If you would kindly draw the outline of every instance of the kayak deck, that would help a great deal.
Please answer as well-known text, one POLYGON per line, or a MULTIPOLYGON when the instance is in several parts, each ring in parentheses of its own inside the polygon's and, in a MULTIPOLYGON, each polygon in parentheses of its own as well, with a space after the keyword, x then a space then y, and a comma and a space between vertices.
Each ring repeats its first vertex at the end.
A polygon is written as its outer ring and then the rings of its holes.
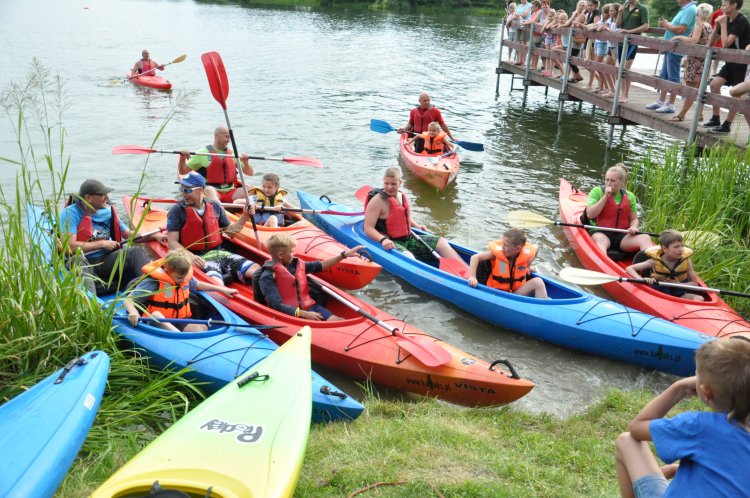
POLYGON ((401 134, 399 144, 401 157, 408 168, 413 174, 425 182, 439 190, 444 190, 456 177, 459 171, 460 161, 458 154, 453 154, 442 158, 440 154, 427 155, 415 153, 411 146, 407 145, 408 138, 407 134, 401 134), (439 161, 435 164, 429 159, 439 157, 439 161))

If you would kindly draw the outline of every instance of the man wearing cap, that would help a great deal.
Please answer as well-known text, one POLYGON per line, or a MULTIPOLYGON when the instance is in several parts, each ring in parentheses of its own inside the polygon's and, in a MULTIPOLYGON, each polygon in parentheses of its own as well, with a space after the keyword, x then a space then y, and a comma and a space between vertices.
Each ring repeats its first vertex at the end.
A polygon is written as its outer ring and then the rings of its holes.
MULTIPOLYGON (((195 170, 206 179, 207 186, 205 190, 205 196, 211 199, 229 203, 245 199, 245 194, 242 189, 238 188, 239 184, 235 160, 231 157, 210 156, 198 155, 191 157, 188 151, 182 150, 178 164, 178 173, 183 175, 195 170)), ((227 126, 220 126, 215 129, 213 144, 200 148, 197 153, 224 154, 231 156, 232 152, 228 147, 230 140, 230 134, 227 126)), ((242 154, 239 158, 242 165, 242 172, 250 177, 254 172, 247 154, 242 154)))
POLYGON ((253 204, 246 209, 235 223, 231 223, 224 209, 218 201, 208 198, 204 193, 206 186, 205 178, 196 172, 190 172, 179 182, 183 200, 170 209, 167 220, 168 244, 170 250, 187 249, 192 256, 192 263, 214 279, 220 286, 224 284, 224 275, 229 275, 245 284, 251 284, 253 273, 260 269, 260 265, 254 263, 241 256, 231 253, 222 247, 222 232, 232 236, 240 231, 255 212, 253 204))
MULTIPOLYGON (((81 267, 87 286, 92 293, 103 294, 121 290, 133 279, 141 275, 141 268, 151 260, 142 248, 135 246, 122 247, 121 242, 133 234, 117 215, 114 206, 109 205, 108 195, 113 189, 94 179, 88 179, 81 184, 78 194, 71 197, 71 202, 60 214, 61 234, 69 236, 64 241, 71 252, 76 252, 80 249, 81 254, 72 259, 71 263, 77 264, 81 267), (113 275, 118 259, 124 250, 124 263, 116 266, 121 273, 113 275)), ((166 242, 166 236, 162 234, 154 234, 145 239, 166 242)))

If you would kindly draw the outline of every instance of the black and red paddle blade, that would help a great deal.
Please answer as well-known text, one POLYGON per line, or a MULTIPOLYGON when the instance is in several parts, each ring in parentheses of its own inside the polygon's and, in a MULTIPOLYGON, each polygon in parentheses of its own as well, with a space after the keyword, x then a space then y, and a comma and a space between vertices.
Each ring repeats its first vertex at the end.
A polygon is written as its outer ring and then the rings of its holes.
POLYGON ((219 53, 215 51, 204 53, 201 57, 206 73, 211 91, 213 96, 220 104, 225 111, 227 109, 226 102, 229 92, 229 85, 227 76, 222 59, 219 53))

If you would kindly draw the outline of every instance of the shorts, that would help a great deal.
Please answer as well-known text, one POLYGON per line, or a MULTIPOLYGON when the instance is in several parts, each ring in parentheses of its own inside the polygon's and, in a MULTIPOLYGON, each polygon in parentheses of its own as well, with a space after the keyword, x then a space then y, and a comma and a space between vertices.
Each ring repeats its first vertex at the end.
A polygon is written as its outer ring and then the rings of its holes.
POLYGON ((747 69, 747 65, 745 65, 727 62, 720 70, 717 77, 723 78, 726 82, 725 85, 729 86, 733 86, 743 82, 745 79, 745 74, 747 69))
POLYGON ((226 275, 230 276, 243 284, 250 284, 245 279, 245 272, 255 264, 243 257, 229 252, 223 249, 214 249, 199 255, 205 262, 204 272, 211 277, 217 277, 223 280, 226 275))
POLYGON ((432 255, 432 251, 436 249, 439 238, 438 236, 430 235, 421 235, 420 238, 431 248, 429 249, 423 244, 412 234, 404 238, 392 240, 397 248, 402 251, 408 251, 413 254, 416 259, 421 261, 430 263, 436 261, 436 258, 432 255))
POLYGON ((664 54, 664 58, 661 70, 660 78, 664 80, 676 83, 680 83, 680 65, 683 55, 668 52, 664 54))
POLYGON ((258 224, 265 224, 267 220, 274 216, 276 217, 279 227, 284 227, 284 215, 279 213, 269 212, 257 212, 254 216, 255 222, 258 224))
MULTIPOLYGON (((604 231, 597 231, 606 236, 610 240, 610 244, 609 251, 622 251, 620 245, 624 237, 629 234, 625 233, 604 231)), ((591 234, 598 232, 592 229, 591 234)))
POLYGON ((602 43, 601 44, 598 40, 594 45, 594 54, 599 57, 603 57, 607 55, 608 53, 608 46, 606 42, 602 43))
POLYGON ((529 40, 531 35, 530 36, 530 31, 527 26, 527 28, 522 30, 520 28, 517 32, 518 36, 518 40, 519 42, 528 43, 529 40))
POLYGON ((633 488, 636 498, 660 498, 664 496, 667 488, 667 480, 662 474, 651 474, 638 479, 633 484, 633 488))
POLYGON ((316 312, 321 314, 323 316, 323 320, 328 320, 332 315, 333 317, 333 313, 326 308, 322 306, 319 304, 315 304, 305 310, 306 311, 316 312))
MULTIPOLYGON (((627 54, 627 60, 632 60, 634 59, 638 49, 638 45, 629 44, 627 54)), ((622 52, 623 44, 618 44, 617 49, 617 61, 619 62, 622 52)))

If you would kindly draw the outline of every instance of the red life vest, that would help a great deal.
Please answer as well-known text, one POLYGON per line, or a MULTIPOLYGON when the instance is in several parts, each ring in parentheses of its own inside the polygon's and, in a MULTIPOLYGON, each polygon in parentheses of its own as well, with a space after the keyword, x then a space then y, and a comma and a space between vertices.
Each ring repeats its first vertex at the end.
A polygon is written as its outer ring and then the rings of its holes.
POLYGON ((617 204, 614 199, 614 195, 610 196, 607 200, 604 207, 595 220, 598 226, 611 228, 628 229, 630 226, 630 214, 631 208, 629 198, 625 189, 621 189, 622 197, 620 204, 617 204))
MULTIPOLYGON (((77 228, 76 240, 78 241, 85 242, 91 240, 93 233, 93 224, 91 214, 86 213, 79 204, 79 209, 81 209, 83 213, 83 217, 77 228)), ((114 206, 110 206, 111 210, 110 225, 110 239, 119 242, 122 240, 122 236, 120 228, 120 221, 115 209, 114 206)))
POLYGON ((368 194, 365 204, 365 209, 369 202, 375 195, 379 194, 388 200, 389 206, 389 212, 388 217, 384 223, 385 230, 382 230, 383 226, 383 220, 379 219, 375 226, 377 230, 386 234, 389 238, 398 239, 410 236, 412 223, 411 223, 409 202, 406 196, 401 192, 402 203, 400 203, 393 197, 388 195, 381 189, 372 189, 368 194))
POLYGON ((291 264, 296 264, 295 275, 291 274, 284 265, 279 262, 273 265, 274 278, 283 303, 289 306, 305 310, 316 304, 309 294, 309 288, 305 268, 305 263, 294 257, 291 264))
MULTIPOLYGON (((235 185, 237 178, 236 164, 234 158, 230 157, 223 157, 213 156, 205 172, 206 182, 209 185, 221 188, 227 188, 235 185)), ((207 145, 208 153, 215 153, 218 151, 211 145, 207 145)), ((232 151, 227 149, 225 153, 231 155, 232 151)))
POLYGON ((203 217, 201 217, 193 207, 182 205, 185 211, 186 217, 185 225, 180 229, 180 243, 186 248, 192 251, 206 251, 219 246, 222 242, 222 238, 218 220, 215 214, 214 208, 211 202, 205 202, 205 207, 203 217))
POLYGON ((440 116, 439 110, 434 106, 430 106, 428 109, 423 111, 421 107, 418 106, 410 112, 410 117, 413 127, 413 131, 417 133, 421 133, 427 130, 429 123, 434 121, 438 121, 438 117, 440 116))
POLYGON ((141 66, 139 71, 139 75, 140 74, 148 73, 146 75, 150 76, 154 76, 155 74, 155 70, 151 70, 156 68, 155 64, 153 61, 149 60, 147 61, 142 59, 141 62, 141 66))
POLYGON ((156 311, 162 313, 165 318, 189 318, 191 315, 189 300, 190 293, 189 284, 194 272, 191 267, 182 284, 178 285, 174 281, 164 269, 165 258, 150 262, 142 267, 142 271, 147 275, 159 281, 159 289, 146 300, 147 312, 151 314, 156 311))
POLYGON ((424 140, 424 148, 421 154, 441 154, 445 152, 445 145, 443 140, 448 134, 444 132, 437 133, 439 134, 434 137, 430 137, 428 132, 424 132, 420 135, 424 140))
POLYGON ((503 252, 502 240, 498 240, 489 243, 489 248, 494 257, 492 261, 492 273, 487 282, 487 286, 508 292, 513 292, 522 286, 530 276, 529 265, 536 255, 538 250, 537 246, 527 242, 515 259, 512 266, 503 252))

